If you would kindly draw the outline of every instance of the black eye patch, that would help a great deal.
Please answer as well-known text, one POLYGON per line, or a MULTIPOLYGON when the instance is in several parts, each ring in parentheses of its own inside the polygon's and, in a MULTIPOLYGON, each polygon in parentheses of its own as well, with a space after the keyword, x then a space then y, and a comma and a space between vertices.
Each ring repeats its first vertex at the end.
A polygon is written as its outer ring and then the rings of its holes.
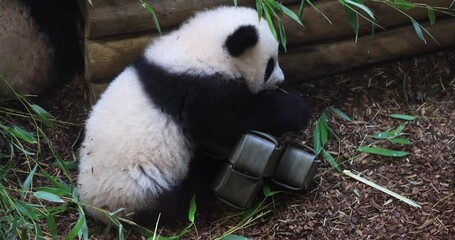
POLYGON ((275 62, 273 58, 270 58, 267 63, 267 64, 264 77, 264 82, 267 82, 271 75, 273 71, 275 66, 275 62))

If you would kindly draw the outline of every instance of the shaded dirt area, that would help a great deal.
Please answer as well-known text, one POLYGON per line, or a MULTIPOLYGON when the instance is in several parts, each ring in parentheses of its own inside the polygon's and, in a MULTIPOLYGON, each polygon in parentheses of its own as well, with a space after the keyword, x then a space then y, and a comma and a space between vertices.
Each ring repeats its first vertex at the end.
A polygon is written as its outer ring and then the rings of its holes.
MULTIPOLYGON (((351 116, 354 121, 348 122, 329 112, 329 124, 342 139, 339 144, 332 138, 326 148, 341 164, 342 168, 361 173, 366 178, 421 204, 421 209, 415 208, 335 171, 324 160, 320 167, 312 190, 307 193, 282 194, 275 198, 273 210, 249 226, 235 233, 255 239, 455 239, 455 48, 441 52, 377 65, 324 78, 307 81, 291 88, 300 92, 313 105, 313 117, 308 129, 299 133, 287 134, 285 138, 301 142, 311 147, 314 122, 327 107, 334 106, 351 116), (405 146, 372 140, 371 134, 395 128, 402 122, 387 116, 393 113, 413 114, 417 119, 408 123, 404 130, 405 136, 413 143, 405 146), (407 151, 411 154, 403 158, 382 157, 358 152, 358 147, 369 145, 407 151)), ((89 107, 87 89, 80 83, 70 83, 55 90, 54 98, 41 99, 40 103, 60 120, 81 123, 86 116, 89 107)), ((238 222, 238 218, 223 223, 219 219, 236 212, 219 202, 216 208, 209 212, 199 212, 196 218, 198 232, 193 230, 183 238, 193 239, 197 235, 204 239, 219 235, 238 222)), ((51 138, 64 154, 69 158, 68 142, 58 139, 76 139, 81 126, 61 132, 56 132, 51 138)), ((62 231, 77 220, 75 215, 59 221, 62 231)), ((182 225, 174 229, 162 231, 164 233, 178 232, 186 226, 182 225)), ((133 233, 128 239, 142 239, 133 233)), ((102 239, 106 236, 95 235, 94 239, 102 239)), ((98 225, 90 220, 89 226, 98 225)))

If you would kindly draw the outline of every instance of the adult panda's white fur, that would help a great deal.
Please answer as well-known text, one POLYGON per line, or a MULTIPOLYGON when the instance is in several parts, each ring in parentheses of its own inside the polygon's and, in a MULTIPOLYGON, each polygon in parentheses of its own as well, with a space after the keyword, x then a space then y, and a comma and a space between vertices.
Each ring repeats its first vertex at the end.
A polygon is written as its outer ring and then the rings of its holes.
MULTIPOLYGON (((31 15, 28 6, 21 0, 0 0, 0 75, 7 80, 13 89, 20 93, 36 94, 47 88, 55 79, 56 75, 54 60, 54 48, 47 35, 40 31, 39 27, 31 15)), ((0 79, 0 96, 7 96, 12 94, 12 90, 0 79)))
POLYGON ((255 129, 277 135, 287 131, 297 131, 306 125, 308 112, 305 102, 298 96, 273 89, 285 79, 278 63, 278 45, 264 20, 259 20, 256 10, 239 7, 221 7, 197 14, 178 29, 153 41, 135 62, 128 67, 112 82, 94 107, 86 123, 85 138, 81 146, 78 185, 81 201, 88 206, 85 211, 98 219, 107 221, 107 216, 96 208, 101 208, 112 212, 125 208, 119 215, 134 218, 141 217, 153 222, 157 213, 162 212, 162 219, 173 220, 181 206, 187 206, 195 185, 211 182, 202 176, 213 172, 217 169, 206 169, 199 153, 202 147, 209 149, 213 146, 231 147, 246 131, 255 129))

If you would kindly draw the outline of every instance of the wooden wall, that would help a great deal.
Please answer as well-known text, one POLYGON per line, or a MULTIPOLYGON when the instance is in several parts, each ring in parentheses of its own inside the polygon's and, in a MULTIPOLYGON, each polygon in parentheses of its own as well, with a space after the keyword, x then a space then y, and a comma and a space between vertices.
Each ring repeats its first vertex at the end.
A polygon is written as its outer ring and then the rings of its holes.
MULTIPOLYGON (((432 51, 455 45, 455 18, 438 15, 435 26, 430 26, 428 22, 427 9, 421 8, 413 9, 407 13, 424 25, 435 36, 439 43, 434 42, 428 35, 426 44, 417 37, 408 17, 383 4, 375 3, 368 4, 378 18, 378 24, 384 27, 386 31, 376 29, 375 36, 371 36, 371 23, 364 20, 360 20, 360 38, 355 42, 353 30, 347 22, 344 10, 336 0, 320 0, 314 2, 315 6, 333 22, 331 24, 318 12, 307 5, 302 19, 305 29, 289 18, 284 19, 288 40, 288 51, 280 55, 280 62, 286 75, 300 77, 288 78, 303 80, 330 74, 355 67, 405 56, 432 51)), ((93 5, 88 4, 87 0, 80 0, 83 22, 81 29, 85 52, 85 79, 91 83, 93 94, 93 100, 104 89, 105 85, 129 63, 135 59, 147 43, 157 35, 155 25, 150 14, 143 8, 138 0, 92 0, 93 5)), ((232 0, 183 0, 167 1, 152 0, 148 1, 154 8, 162 29, 166 31, 171 29, 193 14, 197 10, 220 5, 233 5, 232 0)), ((427 4, 434 6, 448 7, 453 0, 427 0, 427 4)), ((296 13, 299 7, 300 0, 288 0, 282 2, 296 13)), ((239 0, 239 4, 254 6, 255 0, 239 0)))

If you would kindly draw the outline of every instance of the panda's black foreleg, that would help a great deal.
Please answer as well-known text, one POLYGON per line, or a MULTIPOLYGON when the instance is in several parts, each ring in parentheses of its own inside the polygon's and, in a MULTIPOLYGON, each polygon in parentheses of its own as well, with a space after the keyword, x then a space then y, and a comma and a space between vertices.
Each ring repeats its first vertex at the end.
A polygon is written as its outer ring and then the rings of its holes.
POLYGON ((213 148, 232 148, 236 141, 238 141, 242 135, 251 130, 255 130, 271 134, 276 137, 280 136, 285 132, 301 130, 306 126, 310 113, 307 103, 298 95, 277 90, 265 91, 255 94, 245 90, 233 88, 230 93, 228 88, 217 92, 207 91, 204 96, 197 98, 195 102, 188 108, 191 114, 188 114, 190 135, 198 142, 213 148))

